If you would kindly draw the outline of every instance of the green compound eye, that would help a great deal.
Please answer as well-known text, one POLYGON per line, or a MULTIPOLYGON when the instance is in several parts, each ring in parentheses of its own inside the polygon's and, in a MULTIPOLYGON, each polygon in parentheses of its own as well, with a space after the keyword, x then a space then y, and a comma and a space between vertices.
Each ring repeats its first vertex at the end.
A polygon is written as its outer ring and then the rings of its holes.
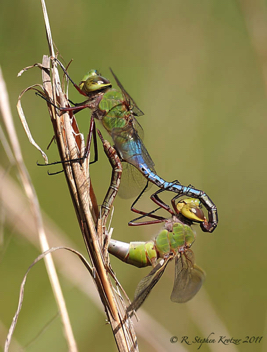
POLYGON ((200 207, 200 202, 198 199, 192 198, 186 198, 177 203, 176 208, 178 212, 179 212, 185 217, 193 221, 201 222, 205 222, 205 218, 204 213, 200 207))
POLYGON ((111 87, 111 84, 109 80, 101 76, 99 72, 97 70, 93 69, 92 69, 85 75, 79 84, 79 88, 85 93, 88 94, 92 92, 100 91, 109 87, 111 87))

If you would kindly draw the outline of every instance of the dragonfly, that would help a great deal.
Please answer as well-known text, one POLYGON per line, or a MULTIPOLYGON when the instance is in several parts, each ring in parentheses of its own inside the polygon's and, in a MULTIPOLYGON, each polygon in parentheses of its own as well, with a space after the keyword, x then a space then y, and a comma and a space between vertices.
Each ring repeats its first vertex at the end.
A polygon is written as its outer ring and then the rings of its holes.
POLYGON ((201 223, 206 221, 203 211, 200 206, 200 200, 192 198, 187 198, 180 201, 176 204, 175 213, 170 219, 165 219, 164 227, 157 236, 153 240, 145 242, 135 242, 127 243, 111 239, 109 243, 108 251, 122 261, 140 268, 148 266, 153 266, 151 272, 140 281, 135 292, 134 299, 127 309, 128 312, 139 309, 153 288, 160 279, 169 263, 173 260, 175 261, 175 273, 173 289, 171 295, 171 301, 178 303, 184 303, 192 299, 200 289, 205 279, 205 272, 195 264, 195 257, 191 247, 195 240, 196 235, 195 231, 191 227, 194 222, 201 223))
MULTIPOLYGON (((134 179, 138 190, 143 189, 145 184, 149 181, 157 186, 161 189, 192 198, 199 199, 208 211, 208 217, 209 221, 201 224, 201 227, 204 232, 213 232, 217 226, 218 220, 217 207, 206 193, 191 186, 183 186, 178 180, 170 182, 166 181, 157 174, 155 170, 154 163, 149 154, 142 140, 143 130, 136 117, 144 114, 124 88, 115 73, 110 69, 119 89, 112 88, 111 82, 100 74, 97 70, 93 69, 86 74, 78 85, 72 80, 62 64, 57 60, 66 75, 79 93, 86 97, 86 101, 72 105, 76 105, 72 107, 60 108, 55 105, 55 107, 63 111, 72 111, 77 112, 82 110, 88 108, 92 111, 85 153, 84 158, 88 156, 93 137, 95 148, 95 160, 97 160, 97 148, 95 126, 95 119, 100 121, 113 140, 115 149, 122 161, 126 162, 127 176, 125 177, 125 169, 123 172, 121 189, 126 177, 130 179, 128 183, 132 184, 134 179), (146 178, 137 177, 141 174, 146 178)), ((120 194, 122 197, 127 198, 136 195, 131 192, 132 187, 125 186, 126 192, 120 194)))

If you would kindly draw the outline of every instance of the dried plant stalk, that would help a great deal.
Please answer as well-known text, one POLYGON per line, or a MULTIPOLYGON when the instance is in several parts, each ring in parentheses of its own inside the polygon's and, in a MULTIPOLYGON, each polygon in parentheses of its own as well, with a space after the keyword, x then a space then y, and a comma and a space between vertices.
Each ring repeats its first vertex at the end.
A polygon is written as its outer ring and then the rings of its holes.
MULTIPOLYGON (((68 112, 62 113, 51 104, 47 103, 54 131, 54 135, 58 148, 61 161, 71 197, 79 224, 93 269, 94 277, 94 281, 97 287, 99 295, 112 328, 116 343, 119 351, 138 351, 137 341, 131 320, 127 316, 124 302, 118 291, 113 288, 108 272, 113 272, 109 269, 108 262, 103 254, 103 228, 98 220, 98 215, 97 205, 92 187, 90 183, 89 172, 89 158, 74 162, 65 162, 70 160, 79 159, 84 155, 84 141, 83 137, 80 133, 74 116, 72 112, 68 112)), ((38 64, 34 65, 42 69, 42 74, 43 86, 38 91, 49 100, 61 107, 69 107, 69 102, 61 87, 59 76, 55 61, 44 55, 42 65, 38 64)), ((52 41, 52 37, 44 1, 42 1, 44 15, 49 48, 51 57, 55 57, 52 41)), ((24 127, 31 143, 37 145, 31 135, 25 119, 22 117, 24 127)), ((46 156, 38 146, 38 148, 47 162, 46 156)), ((22 109, 19 102, 19 111, 22 116, 22 109)), ((37 89, 34 86, 29 89, 37 89)))

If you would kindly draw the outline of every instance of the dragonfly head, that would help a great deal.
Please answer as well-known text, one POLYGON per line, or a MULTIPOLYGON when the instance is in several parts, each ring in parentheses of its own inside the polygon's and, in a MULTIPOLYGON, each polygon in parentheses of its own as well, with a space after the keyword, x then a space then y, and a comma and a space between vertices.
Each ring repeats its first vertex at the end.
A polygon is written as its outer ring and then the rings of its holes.
POLYGON ((176 210, 177 212, 182 214, 186 219, 197 222, 202 222, 206 221, 206 219, 203 210, 200 208, 201 204, 199 200, 194 198, 187 198, 180 201, 176 204, 176 210))
POLYGON ((101 91, 112 86, 109 80, 101 76, 99 72, 97 70, 93 69, 92 69, 85 75, 79 84, 79 88, 87 95, 91 93, 101 91))

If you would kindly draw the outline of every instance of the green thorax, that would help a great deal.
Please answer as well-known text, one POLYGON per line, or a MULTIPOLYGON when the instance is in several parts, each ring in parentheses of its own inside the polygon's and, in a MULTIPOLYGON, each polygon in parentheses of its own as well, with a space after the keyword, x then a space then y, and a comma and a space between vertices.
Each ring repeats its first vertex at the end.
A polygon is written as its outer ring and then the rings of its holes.
POLYGON ((128 117, 132 114, 127 108, 124 102, 125 100, 123 96, 122 92, 115 89, 108 89, 104 94, 99 104, 98 108, 104 115, 101 120, 104 127, 109 133, 115 128, 123 128, 127 125, 128 117))
MULTIPOLYGON (((177 222, 172 222, 172 230, 163 229, 153 241, 143 242, 131 242, 129 247, 129 251, 126 259, 124 260, 128 263, 138 267, 143 267, 157 264, 156 263, 157 259, 162 258, 167 258, 171 254, 177 254, 179 251, 182 252, 186 249, 190 248, 193 243, 195 239, 195 234, 192 229, 188 226, 177 222)), ((169 229, 169 223, 168 226, 169 229)))
POLYGON ((193 243, 195 239, 195 234, 189 226, 174 222, 173 225, 172 231, 166 229, 162 230, 159 234, 155 239, 155 246, 158 253, 158 256, 162 258, 167 257, 171 253, 175 254, 180 251, 182 251, 186 248, 190 248, 193 243))

